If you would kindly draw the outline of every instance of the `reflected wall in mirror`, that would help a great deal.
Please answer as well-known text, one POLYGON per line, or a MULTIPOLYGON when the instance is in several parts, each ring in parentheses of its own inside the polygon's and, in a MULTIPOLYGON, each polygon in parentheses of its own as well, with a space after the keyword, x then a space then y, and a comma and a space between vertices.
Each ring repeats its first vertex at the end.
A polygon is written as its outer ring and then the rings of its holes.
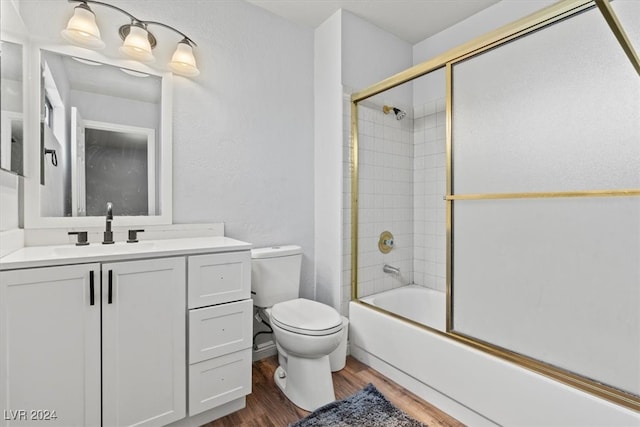
POLYGON ((155 215, 155 182, 154 178, 155 150, 155 133, 153 129, 126 127, 118 127, 103 123, 85 121, 85 156, 77 155, 78 163, 84 162, 84 180, 78 179, 78 183, 85 181, 86 189, 78 191, 78 199, 79 209, 89 215, 104 215, 105 200, 111 201, 118 209, 118 215, 155 215), (82 198, 86 193, 86 200, 82 198))
POLYGON ((40 106, 41 136, 40 159, 41 165, 40 216, 47 217, 103 216, 106 202, 113 202, 115 215, 145 216, 161 214, 158 192, 161 186, 162 122, 162 77, 46 50, 40 50, 41 77, 40 106), (52 161, 57 156, 57 167, 52 161))
POLYGON ((1 103, 0 112, 0 168, 24 176, 23 143, 23 56, 22 45, 4 40, 0 42, 0 99, 1 103))

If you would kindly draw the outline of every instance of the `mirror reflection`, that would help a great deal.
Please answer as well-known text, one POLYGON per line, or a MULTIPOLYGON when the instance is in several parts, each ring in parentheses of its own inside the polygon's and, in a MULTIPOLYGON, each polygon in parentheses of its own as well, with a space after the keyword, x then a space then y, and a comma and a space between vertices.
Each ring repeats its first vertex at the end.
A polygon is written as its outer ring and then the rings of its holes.
POLYGON ((114 214, 143 216, 160 214, 157 199, 160 172, 158 166, 160 141, 161 93, 161 77, 41 49, 41 83, 40 196, 41 216, 51 217, 70 216, 102 216, 107 202, 113 202, 114 214))
POLYGON ((0 115, 0 168, 24 176, 23 143, 23 76, 22 45, 2 40, 0 44, 0 98, 1 102, 0 115))

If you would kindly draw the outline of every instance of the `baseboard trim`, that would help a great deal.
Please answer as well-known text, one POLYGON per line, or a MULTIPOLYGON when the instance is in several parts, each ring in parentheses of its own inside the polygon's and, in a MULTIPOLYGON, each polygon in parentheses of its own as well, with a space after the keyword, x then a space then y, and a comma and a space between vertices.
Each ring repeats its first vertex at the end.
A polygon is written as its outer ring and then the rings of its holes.
POLYGON ((252 358, 253 362, 267 358, 273 356, 277 354, 277 349, 275 343, 271 340, 266 343, 260 346, 257 350, 254 348, 252 358))
POLYGON ((199 427, 242 409, 246 407, 246 397, 244 396, 230 402, 204 412, 191 416, 187 416, 187 417, 170 424, 165 427, 199 427))

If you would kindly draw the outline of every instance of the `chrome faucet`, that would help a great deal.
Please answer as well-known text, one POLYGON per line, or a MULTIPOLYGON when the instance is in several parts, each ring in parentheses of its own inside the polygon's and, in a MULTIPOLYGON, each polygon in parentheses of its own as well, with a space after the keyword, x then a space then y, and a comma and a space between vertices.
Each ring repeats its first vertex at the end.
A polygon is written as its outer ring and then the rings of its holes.
POLYGON ((400 275, 400 269, 387 264, 384 264, 383 269, 384 272, 396 275, 400 275))
POLYGON ((111 202, 107 202, 106 221, 106 226, 104 234, 104 238, 102 244, 113 244, 114 242, 113 237, 113 233, 111 229, 111 223, 113 219, 113 206, 111 202))

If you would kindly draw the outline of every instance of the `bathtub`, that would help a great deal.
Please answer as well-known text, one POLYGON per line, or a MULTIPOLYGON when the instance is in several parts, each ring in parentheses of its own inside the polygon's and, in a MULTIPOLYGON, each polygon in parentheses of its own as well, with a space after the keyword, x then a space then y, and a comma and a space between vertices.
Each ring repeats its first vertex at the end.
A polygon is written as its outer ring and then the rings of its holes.
POLYGON ((360 299, 364 302, 383 309, 413 321, 439 330, 444 332, 446 328, 446 293, 421 286, 415 285, 408 285, 403 287, 387 291, 360 299))
POLYGON ((351 301, 349 305, 350 326, 349 330, 351 355, 466 424, 476 426, 495 425, 630 426, 640 426, 640 414, 554 380, 503 359, 469 346, 449 336, 444 332, 445 310, 445 293, 411 285, 364 298, 360 301, 351 301), (398 316, 403 316, 412 321, 406 321, 398 316), (390 315, 378 309, 395 313, 390 315))

